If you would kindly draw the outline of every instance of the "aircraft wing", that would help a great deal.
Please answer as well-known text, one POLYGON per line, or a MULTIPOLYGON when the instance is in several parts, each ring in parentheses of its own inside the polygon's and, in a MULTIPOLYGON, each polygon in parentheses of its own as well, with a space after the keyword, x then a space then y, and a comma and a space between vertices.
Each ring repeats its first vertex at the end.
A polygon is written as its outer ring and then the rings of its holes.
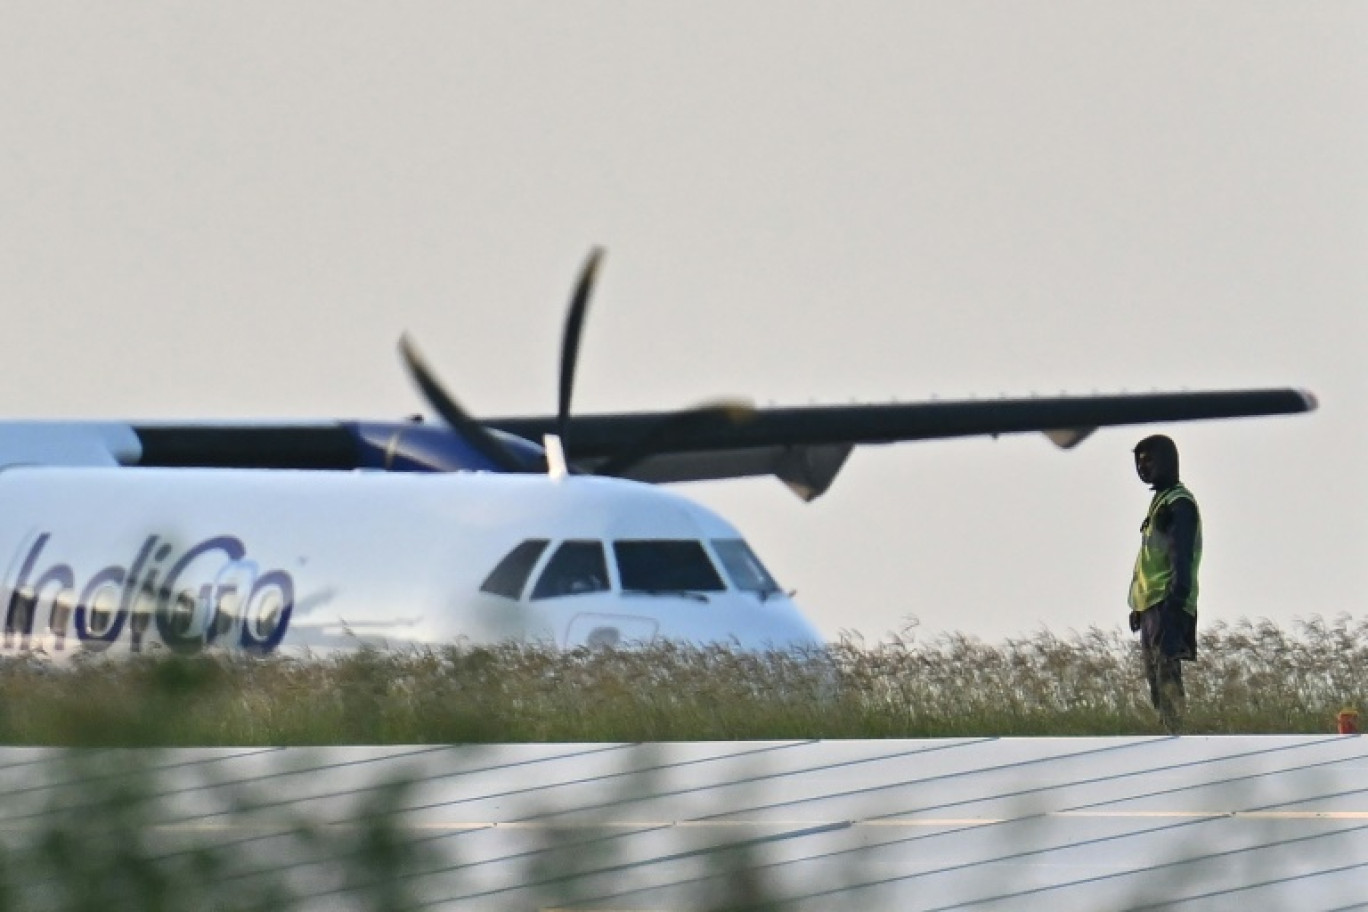
MULTIPOLYGON (((1293 388, 1216 391, 768 408, 715 407, 677 412, 645 412, 573 416, 565 426, 567 451, 575 468, 650 482, 672 482, 775 474, 807 501, 826 491, 854 447, 941 438, 1043 432, 1060 447, 1072 447, 1100 427, 1300 413, 1316 409, 1313 395, 1293 388)), ((0 466, 25 464, 243 468, 304 470, 499 471, 458 429, 416 421, 323 421, 305 422, 120 422, 0 421, 0 466)), ((555 416, 481 420, 519 460, 521 471, 545 471, 539 442, 562 428, 555 416)))
MULTIPOLYGON (((1312 394, 1292 387, 1222 391, 1153 393, 831 406, 773 407, 753 410, 739 417, 722 413, 699 415, 672 434, 666 431, 651 453, 619 474, 644 481, 667 482, 775 474, 807 501, 825 492, 854 446, 943 438, 1041 432, 1062 448, 1073 447, 1099 427, 1300 413, 1317 408, 1312 394)), ((639 440, 660 432, 665 416, 656 412, 575 416, 570 423, 570 451, 576 464, 593 471, 639 440)), ((486 425, 531 441, 556 432, 555 418, 509 418, 486 421, 486 425)))
POLYGON ((1302 390, 1282 388, 878 404, 761 408, 719 402, 676 411, 583 415, 570 411, 581 333, 603 250, 595 247, 585 261, 569 302, 562 336, 558 406, 555 416, 484 419, 471 415, 443 385, 406 333, 398 347, 409 376, 441 423, 337 421, 308 424, 152 424, 117 426, 89 424, 89 431, 58 425, 59 431, 9 432, 0 424, 0 466, 22 462, 221 467, 272 469, 375 469, 387 471, 545 472, 549 464, 578 471, 658 483, 774 474, 807 501, 825 492, 855 446, 942 438, 1042 431, 1060 447, 1073 447, 1099 427, 1287 414, 1314 410, 1315 398, 1302 390), (559 437, 559 445, 543 449, 544 440, 559 437))

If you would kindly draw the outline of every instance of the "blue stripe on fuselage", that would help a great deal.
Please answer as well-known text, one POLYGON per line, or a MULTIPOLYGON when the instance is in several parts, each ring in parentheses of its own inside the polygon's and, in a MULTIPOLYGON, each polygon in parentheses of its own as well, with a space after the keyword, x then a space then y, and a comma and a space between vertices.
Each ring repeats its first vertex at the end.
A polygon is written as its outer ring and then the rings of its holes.
MULTIPOLYGON (((461 434, 443 425, 430 425, 417 422, 348 422, 344 426, 355 436, 358 450, 358 465, 364 468, 403 472, 467 471, 499 471, 461 434)), ((500 433, 500 437, 514 454, 524 458, 530 471, 539 471, 543 461, 541 448, 523 439, 500 433)))

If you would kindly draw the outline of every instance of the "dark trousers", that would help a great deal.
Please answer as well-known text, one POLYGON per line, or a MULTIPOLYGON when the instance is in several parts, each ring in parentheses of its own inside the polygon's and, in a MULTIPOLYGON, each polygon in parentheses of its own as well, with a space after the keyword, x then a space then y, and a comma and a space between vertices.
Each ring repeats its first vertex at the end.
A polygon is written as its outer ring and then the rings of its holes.
POLYGON ((1176 732, 1180 724, 1185 695, 1182 679, 1182 660, 1195 658, 1195 617, 1182 609, 1169 609, 1162 602, 1140 613, 1141 623, 1140 634, 1142 654, 1152 704, 1169 731, 1176 732))

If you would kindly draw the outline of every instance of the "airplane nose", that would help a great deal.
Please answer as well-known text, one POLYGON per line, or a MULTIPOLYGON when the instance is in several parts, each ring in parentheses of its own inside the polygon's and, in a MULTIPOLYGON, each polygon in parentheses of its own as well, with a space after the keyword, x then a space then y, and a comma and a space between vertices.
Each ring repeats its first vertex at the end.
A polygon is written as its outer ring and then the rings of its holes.
POLYGON ((823 646, 825 641, 816 628, 787 597, 771 598, 765 602, 757 604, 755 599, 742 598, 744 604, 737 606, 736 611, 748 610, 750 621, 743 631, 738 631, 736 639, 742 648, 758 650, 773 649, 779 650, 816 648, 823 646))
POLYGON ((794 622, 788 638, 792 647, 820 647, 825 645, 825 640, 813 624, 793 607, 794 622))

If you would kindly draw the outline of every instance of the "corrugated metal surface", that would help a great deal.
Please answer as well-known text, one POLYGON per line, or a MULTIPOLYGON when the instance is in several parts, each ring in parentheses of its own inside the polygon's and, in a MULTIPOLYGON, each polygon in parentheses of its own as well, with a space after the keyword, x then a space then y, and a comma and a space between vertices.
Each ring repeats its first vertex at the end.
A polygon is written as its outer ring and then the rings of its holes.
POLYGON ((271 888, 270 908, 388 908, 672 910, 766 906, 788 909, 1130 909, 1151 906, 1188 909, 1368 908, 1368 743, 1356 736, 1291 736, 617 744, 74 752, 0 748, 0 802, 9 897, 27 908, 59 907, 74 877, 102 883, 107 908, 140 902, 120 873, 142 863, 188 900, 244 909, 271 888), (142 789, 143 802, 110 799, 142 789))

